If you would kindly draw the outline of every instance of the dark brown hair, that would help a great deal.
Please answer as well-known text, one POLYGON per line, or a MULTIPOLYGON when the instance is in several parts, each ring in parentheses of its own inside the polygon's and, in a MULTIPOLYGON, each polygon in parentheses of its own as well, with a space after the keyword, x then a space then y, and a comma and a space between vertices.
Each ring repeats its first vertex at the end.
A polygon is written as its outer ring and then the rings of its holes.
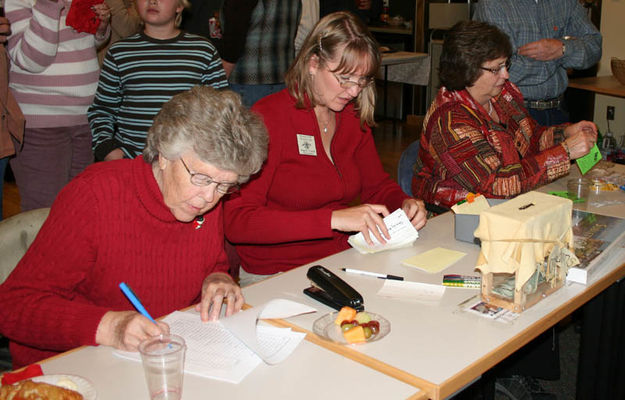
POLYGON ((502 57, 509 58, 513 52, 511 43, 507 35, 495 26, 487 23, 475 21, 463 21, 454 25, 445 37, 439 67, 439 77, 441 85, 450 90, 461 90, 473 85, 484 71, 480 68, 485 62, 502 57))

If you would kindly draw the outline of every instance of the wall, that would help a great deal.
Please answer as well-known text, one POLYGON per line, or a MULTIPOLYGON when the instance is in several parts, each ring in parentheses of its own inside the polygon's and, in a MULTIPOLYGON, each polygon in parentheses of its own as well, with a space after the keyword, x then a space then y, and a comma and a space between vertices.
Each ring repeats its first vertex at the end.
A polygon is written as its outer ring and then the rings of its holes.
MULTIPOLYGON (((602 0, 601 25, 601 32, 603 36, 603 51, 597 75, 600 76, 611 75, 610 62, 611 57, 616 57, 621 59, 625 59, 625 28, 623 25, 625 21, 625 0, 602 0)), ((594 121, 602 132, 607 131, 606 109, 608 105, 615 106, 615 120, 610 122, 610 129, 617 138, 625 135, 625 98, 621 98, 597 94, 595 98, 595 108, 594 121)))

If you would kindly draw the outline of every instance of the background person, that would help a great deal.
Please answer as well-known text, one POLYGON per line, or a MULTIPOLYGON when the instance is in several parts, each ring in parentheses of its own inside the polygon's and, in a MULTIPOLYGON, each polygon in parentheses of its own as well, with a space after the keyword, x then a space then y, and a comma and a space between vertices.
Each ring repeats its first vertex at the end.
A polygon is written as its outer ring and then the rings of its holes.
POLYGON ((513 51, 507 36, 495 26, 475 21, 457 23, 445 38, 439 68, 441 88, 425 116, 415 176, 413 183, 413 194, 429 202, 448 208, 466 197, 469 192, 480 193, 487 197, 510 198, 568 174, 571 160, 587 155, 596 140, 597 131, 594 123, 586 121, 571 125, 541 126, 523 108, 523 97, 516 86, 509 81, 508 66, 513 51))
POLYGON ((45 207, 50 207, 61 188, 94 160, 91 150, 91 133, 87 121, 86 112, 93 99, 100 71, 96 52, 97 48, 108 40, 110 11, 105 3, 94 5, 94 10, 100 22, 95 34, 78 32, 66 25, 65 20, 72 1, 38 0, 5 0, 6 15, 11 23, 11 34, 8 39, 8 49, 11 60, 9 83, 15 97, 26 119, 23 145, 10 162, 19 191, 22 211, 45 207))
POLYGON ((585 69, 591 67, 600 60, 602 52, 602 36, 589 19, 579 0, 480 0, 476 5, 473 19, 494 24, 507 34, 513 46, 513 53, 511 57, 510 80, 517 85, 524 97, 524 105, 532 117, 542 125, 555 125, 570 121, 563 102, 563 95, 568 85, 567 69, 585 69))
POLYGON ((106 45, 98 50, 98 59, 101 66, 105 56, 110 46, 111 45, 121 39, 134 34, 140 31, 142 23, 141 19, 137 13, 134 0, 105 0, 110 9, 111 17, 110 21, 111 31, 110 38, 106 45))
POLYGON ((120 282, 127 282, 154 317, 160 317, 195 303, 203 321, 218 318, 223 299, 227 299, 227 316, 238 311, 244 303, 240 288, 229 275, 223 240, 223 218, 220 200, 260 168, 266 156, 267 136, 261 120, 242 106, 238 95, 229 91, 217 91, 213 88, 197 86, 180 94, 164 105, 149 133, 147 146, 143 157, 93 165, 69 183, 59 195, 37 237, 13 272, 0 287, 0 333, 9 339, 15 368, 28 364, 81 345, 107 345, 126 350, 135 350, 142 339, 169 330, 164 323, 155 324, 135 311, 118 287, 120 282))
POLYGON ((283 89, 286 72, 295 55, 294 42, 300 20, 302 4, 300 0, 225 0, 222 9, 223 34, 220 52, 231 89, 241 94, 245 105, 250 107, 259 99, 283 89))
POLYGON ((217 51, 208 39, 181 31, 178 27, 181 21, 182 10, 188 5, 187 0, 136 0, 136 7, 144 25, 142 32, 119 41, 111 46, 104 61, 96 94, 87 114, 93 137, 93 150, 96 160, 103 161, 125 158, 133 158, 141 154, 145 145, 146 136, 154 118, 163 104, 176 94, 199 84, 220 88, 227 88, 227 80, 217 51))
POLYGON ((2 220, 3 212, 2 201, 5 172, 10 156, 15 155, 15 149, 21 145, 23 139, 24 125, 24 117, 8 85, 8 77, 10 65, 10 61, 5 46, 2 44, 7 42, 7 36, 10 32, 10 25, 8 19, 4 17, 0 17, 0 102, 1 106, 0 113, 0 206, 0 220, 2 220))
POLYGON ((261 173, 225 204, 227 238, 235 245, 242 262, 241 285, 281 271, 285 271, 348 248, 347 239, 350 233, 361 231, 370 243, 369 229, 382 241, 389 235, 381 218, 401 206, 418 230, 425 224, 425 212, 423 203, 404 194, 398 184, 389 178, 382 168, 369 127, 373 123, 374 103, 373 78, 378 70, 380 61, 377 45, 362 22, 350 13, 338 12, 321 19, 306 40, 301 51, 286 75, 287 89, 258 101, 253 110, 262 116, 270 136, 268 160, 261 173), (361 205, 352 205, 359 199, 361 205))

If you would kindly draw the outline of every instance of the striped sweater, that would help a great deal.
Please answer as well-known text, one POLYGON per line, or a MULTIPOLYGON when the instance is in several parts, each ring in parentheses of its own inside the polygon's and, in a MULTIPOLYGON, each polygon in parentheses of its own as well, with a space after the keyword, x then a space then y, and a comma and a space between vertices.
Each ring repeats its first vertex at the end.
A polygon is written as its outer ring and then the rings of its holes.
POLYGON ((108 37, 97 38, 92 34, 76 32, 64 23, 72 1, 26 0, 6 0, 5 8, 7 17, 11 24, 12 33, 8 40, 8 48, 12 63, 10 74, 10 85, 25 116, 27 128, 61 127, 87 124, 86 112, 93 99, 99 77, 99 66, 96 54, 96 48, 105 42, 108 37))
POLYGON ((145 145, 146 136, 154 118, 163 104, 176 94, 185 91, 198 84, 209 85, 218 88, 227 87, 227 80, 219 57, 214 47, 207 39, 188 33, 182 32, 177 37, 165 40, 154 39, 142 33, 131 36, 112 45, 105 58, 99 83, 93 105, 89 108, 88 117, 93 136, 93 147, 96 159, 103 160, 108 153, 117 148, 121 149, 126 157, 133 158, 140 155, 145 145))

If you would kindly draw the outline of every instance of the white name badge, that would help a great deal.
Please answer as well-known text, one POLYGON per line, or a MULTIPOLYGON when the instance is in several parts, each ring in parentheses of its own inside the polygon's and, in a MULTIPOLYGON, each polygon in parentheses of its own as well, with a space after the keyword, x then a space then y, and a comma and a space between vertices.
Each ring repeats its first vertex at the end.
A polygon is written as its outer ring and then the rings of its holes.
POLYGON ((315 143, 314 136, 301 134, 297 134, 297 140, 298 144, 299 154, 304 155, 316 156, 317 155, 315 143))

